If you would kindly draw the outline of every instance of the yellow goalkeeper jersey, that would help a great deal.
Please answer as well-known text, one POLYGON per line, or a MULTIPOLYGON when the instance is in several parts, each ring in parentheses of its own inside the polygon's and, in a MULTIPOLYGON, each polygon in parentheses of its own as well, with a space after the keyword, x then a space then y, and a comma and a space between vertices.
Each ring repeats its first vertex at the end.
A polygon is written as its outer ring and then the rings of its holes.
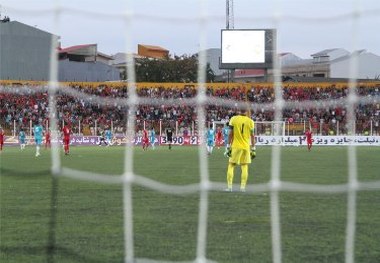
POLYGON ((249 149, 250 148, 251 136, 254 130, 254 121, 250 118, 246 116, 241 115, 237 115, 232 117, 229 122, 229 126, 233 127, 232 128, 233 134, 233 139, 231 147, 233 148, 242 149, 249 149))

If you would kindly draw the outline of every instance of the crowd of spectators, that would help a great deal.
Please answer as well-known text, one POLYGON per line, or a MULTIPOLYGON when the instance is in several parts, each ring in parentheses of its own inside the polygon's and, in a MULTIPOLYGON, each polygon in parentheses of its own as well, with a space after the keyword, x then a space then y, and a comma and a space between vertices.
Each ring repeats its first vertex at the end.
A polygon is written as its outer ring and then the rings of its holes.
MULTIPOLYGON (((347 113, 346 104, 337 105, 333 107, 307 107, 302 104, 303 101, 315 101, 338 100, 348 95, 348 88, 331 86, 327 87, 282 87, 282 96, 285 101, 298 102, 299 106, 283 110, 283 119, 290 123, 306 122, 312 126, 316 133, 329 134, 333 131, 342 134, 346 132, 347 113)), ((197 120, 196 104, 192 105, 180 102, 197 96, 197 87, 190 85, 182 87, 141 87, 136 90, 138 96, 155 102, 155 104, 139 104, 136 108, 136 130, 142 129, 144 122, 157 127, 161 120, 164 127, 177 125, 180 130, 191 128, 197 120), (167 103, 168 98, 172 103, 167 103)), ((103 127, 113 125, 115 131, 124 132, 130 108, 125 103, 102 105, 92 101, 91 96, 78 98, 66 92, 58 92, 56 99, 58 123, 67 122, 71 123, 74 133, 85 127, 103 127)), ((33 92, 33 87, 27 87, 28 91, 21 94, 9 93, 0 93, 0 112, 1 116, 0 125, 12 128, 15 122, 18 127, 28 127, 30 122, 45 121, 49 118, 49 104, 47 91, 33 92)), ((207 87, 206 94, 208 102, 205 110, 207 122, 218 121, 227 121, 235 113, 235 108, 223 105, 219 102, 213 103, 213 100, 224 99, 239 101, 247 101, 255 105, 273 103, 275 99, 273 87, 256 87, 253 83, 251 87, 235 85, 236 86, 207 87)), ((371 129, 376 134, 380 134, 380 87, 376 86, 369 87, 361 86, 357 89, 358 96, 373 98, 371 103, 360 103, 355 107, 356 121, 356 130, 358 134, 364 134, 371 129)), ((108 86, 103 84, 95 87, 87 87, 79 85, 71 85, 71 89, 91 95, 107 98, 128 98, 128 88, 108 86)), ((274 117, 274 109, 256 107, 252 114, 252 118, 257 121, 272 121, 274 117)), ((59 87, 63 89, 68 87, 59 87)))

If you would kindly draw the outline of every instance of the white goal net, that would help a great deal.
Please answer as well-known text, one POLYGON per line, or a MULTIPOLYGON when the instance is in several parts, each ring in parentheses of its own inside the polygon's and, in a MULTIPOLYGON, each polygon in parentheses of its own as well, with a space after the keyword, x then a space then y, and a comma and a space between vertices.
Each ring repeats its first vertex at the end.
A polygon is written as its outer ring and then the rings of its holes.
MULTIPOLYGON (((62 3, 55 1, 54 7, 43 11, 53 16, 54 29, 58 30, 60 23, 65 23, 63 19, 65 15, 73 13, 99 19, 122 19, 126 29, 118 33, 124 35, 126 43, 125 50, 127 54, 126 72, 128 76, 125 93, 121 96, 114 95, 108 96, 84 91, 58 82, 57 38, 53 36, 50 60, 50 78, 48 84, 30 88, 26 84, 16 88, 5 85, 0 86, 0 93, 15 94, 45 94, 48 98, 48 124, 55 138, 60 125, 58 118, 60 114, 56 109, 65 105, 57 105, 57 98, 66 97, 69 104, 73 99, 80 100, 84 107, 111 108, 115 112, 124 112, 123 121, 125 123, 123 133, 127 135, 124 159, 124 171, 120 175, 86 172, 62 166, 59 141, 53 140, 51 153, 53 181, 62 177, 106 184, 121 184, 123 189, 124 255, 123 263, 140 262, 168 262, 163 259, 148 259, 135 257, 135 249, 133 195, 133 185, 164 193, 178 195, 193 193, 199 194, 199 200, 195 258, 187 262, 205 263, 214 261, 207 254, 208 213, 210 200, 209 195, 210 191, 220 191, 225 188, 225 183, 212 181, 209 176, 210 166, 205 147, 198 147, 199 183, 179 186, 152 180, 136 173, 134 167, 135 158, 133 137, 139 124, 137 114, 140 105, 147 107, 158 107, 174 105, 181 107, 192 107, 198 124, 197 134, 205 134, 207 127, 207 106, 222 105, 226 108, 233 109, 246 107, 246 102, 229 97, 209 96, 206 80, 206 55, 208 31, 207 27, 208 23, 220 22, 221 17, 208 16, 208 1, 200 1, 199 13, 195 14, 190 23, 198 23, 199 41, 197 87, 195 96, 179 97, 152 98, 139 96, 137 89, 135 66, 132 43, 133 38, 132 23, 139 21, 154 23, 155 20, 167 20, 171 23, 185 23, 190 22, 185 18, 177 17, 162 17, 158 14, 151 16, 144 14, 134 14, 130 0, 125 11, 114 15, 97 13, 86 10, 79 10, 62 7, 62 3)), ((338 259, 347 263, 355 262, 355 240, 357 195, 360 190, 380 190, 380 180, 372 182, 361 182, 358 177, 357 150, 356 146, 348 146, 347 182, 337 185, 327 185, 295 183, 286 181, 281 178, 281 164, 282 148, 277 145, 271 147, 271 159, 267 161, 271 164, 270 180, 266 183, 248 185, 247 190, 248 197, 254 194, 269 193, 270 201, 270 217, 272 257, 274 263, 284 262, 281 233, 280 192, 336 194, 334 193, 347 193, 347 218, 345 236, 345 259, 338 259)), ((273 101, 250 104, 252 111, 258 112, 264 109, 273 112, 273 121, 256 121, 255 134, 262 136, 286 136, 287 126, 283 115, 284 111, 298 108, 323 110, 327 107, 338 105, 344 107, 347 118, 347 131, 352 133, 356 122, 357 106, 379 102, 378 94, 372 97, 360 96, 357 92, 358 61, 354 56, 350 63, 351 76, 347 96, 337 99, 332 98, 321 101, 307 100, 303 102, 284 100, 282 91, 281 66, 274 53, 273 86, 273 101)), ((315 20, 300 16, 295 17, 282 15, 276 10, 266 19, 272 22, 275 28, 281 28, 283 23, 294 20, 303 22, 352 21, 352 43, 355 49, 359 36, 356 28, 361 18, 372 13, 364 13, 358 8, 351 13, 343 16, 320 18, 315 20)), ((9 7, 2 7, 22 14, 26 10, 9 7)), ((224 121, 213 121, 214 127, 223 127, 224 121)), ((55 241, 52 233, 50 239, 53 247, 55 241)), ((55 227, 60 222, 51 222, 51 226, 55 227)), ((59 201, 53 198, 52 207, 59 201)), ((244 18, 254 23, 256 19, 244 18)), ((201 140, 200 145, 204 146, 205 142, 201 140)), ((275 8, 281 8, 278 3, 275 8)), ((35 11, 37 16, 41 11, 35 11)), ((379 11, 373 13, 379 16, 379 11)))

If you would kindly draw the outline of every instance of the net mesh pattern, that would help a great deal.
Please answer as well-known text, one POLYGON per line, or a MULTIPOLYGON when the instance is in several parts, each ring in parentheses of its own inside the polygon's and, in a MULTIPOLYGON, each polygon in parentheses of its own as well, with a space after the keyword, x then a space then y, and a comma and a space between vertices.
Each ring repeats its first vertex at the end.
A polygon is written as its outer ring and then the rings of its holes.
MULTIPOLYGON (((55 8, 34 11, 20 9, 14 10, 20 13, 32 13, 36 15, 54 14, 54 27, 58 30, 61 16, 68 13, 91 17, 123 20, 126 25, 125 37, 127 58, 128 94, 122 98, 102 97, 84 92, 71 87, 62 88, 58 82, 58 65, 56 49, 57 39, 53 37, 53 43, 51 51, 50 78, 48 85, 30 88, 26 87, 12 88, 5 86, 0 86, 0 92, 23 94, 43 92, 48 92, 49 98, 49 110, 50 127, 52 131, 58 130, 56 97, 62 94, 85 100, 90 103, 102 105, 122 105, 128 108, 130 112, 135 113, 139 104, 158 106, 163 104, 168 105, 178 104, 193 106, 196 110, 198 123, 206 123, 206 112, 207 106, 216 104, 231 108, 245 108, 245 102, 215 97, 210 98, 207 94, 206 79, 206 55, 204 51, 207 47, 207 24, 217 21, 224 21, 225 17, 207 15, 207 1, 200 1, 200 11, 194 18, 170 17, 134 13, 127 7, 126 12, 116 14, 102 13, 63 7, 55 0, 55 8), (199 28, 198 89, 195 97, 183 99, 176 99, 156 100, 139 96, 136 91, 135 64, 132 54, 132 40, 131 25, 132 21, 163 21, 171 23, 193 23, 197 21, 199 28)), ((197 239, 195 262, 211 262, 206 253, 207 241, 207 219, 210 191, 219 191, 225 188, 225 183, 211 181, 209 177, 206 147, 199 147, 199 183, 181 186, 165 184, 145 177, 134 172, 133 165, 134 154, 131 140, 125 145, 124 171, 121 175, 97 174, 72 169, 61 165, 59 144, 53 142, 51 169, 54 177, 53 184, 62 176, 78 180, 92 181, 107 184, 121 184, 123 188, 123 200, 125 255, 124 262, 162 262, 154 259, 137 259, 134 254, 132 185, 136 185, 169 194, 180 195, 195 193, 200 194, 197 239)), ((354 262, 357 191, 380 190, 380 181, 370 182, 359 182, 358 177, 356 146, 347 146, 348 162, 348 180, 347 184, 331 185, 319 185, 288 182, 281 179, 281 146, 272 146, 271 165, 271 173, 269 182, 262 184, 251 184, 247 186, 247 194, 270 193, 270 203, 273 262, 277 263, 282 262, 281 245, 280 191, 332 194, 339 193, 347 193, 347 214, 345 254, 345 263, 354 262)), ((358 96, 357 91, 358 61, 354 55, 350 62, 350 73, 349 92, 347 97, 320 101, 284 101, 282 94, 281 69, 278 58, 274 55, 274 101, 266 103, 256 103, 251 105, 252 110, 269 109, 274 110, 274 121, 281 121, 283 109, 292 109, 298 107, 318 109, 340 105, 346 106, 348 119, 348 130, 353 129, 355 121, 355 107, 359 104, 371 104, 375 101, 380 101, 378 97, 358 96)), ((276 29, 281 29, 281 24, 288 21, 313 24, 346 21, 352 21, 352 46, 354 50, 357 45, 358 39, 358 24, 362 17, 380 15, 380 10, 372 10, 362 11, 358 8, 350 13, 336 16, 311 18, 299 16, 279 15, 281 10, 273 10, 273 15, 259 18, 241 18, 242 21, 271 21, 276 29)), ((128 127, 127 134, 134 134, 135 124, 136 114, 129 114, 127 119, 128 127)), ((205 125, 199 125, 199 133, 204 134, 206 130, 205 125)), ((55 227, 56 222, 53 215, 50 224, 51 228, 55 227)), ((54 246, 54 231, 51 231, 50 242, 54 246)), ((52 196, 52 207, 56 206, 56 197, 52 196)), ((11 6, 6 9, 12 10, 11 6)))

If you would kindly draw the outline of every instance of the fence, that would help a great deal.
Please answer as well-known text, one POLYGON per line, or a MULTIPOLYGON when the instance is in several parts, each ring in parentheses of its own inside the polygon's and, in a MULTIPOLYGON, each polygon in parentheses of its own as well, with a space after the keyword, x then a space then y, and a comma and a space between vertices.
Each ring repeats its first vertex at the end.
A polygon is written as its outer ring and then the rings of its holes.
MULTIPOLYGON (((348 135, 345 124, 338 121, 331 121, 327 122, 322 119, 318 122, 313 122, 304 120, 291 122, 287 121, 283 121, 280 134, 287 136, 301 135, 305 133, 306 129, 310 129, 314 134, 324 136, 328 135, 333 136, 348 135)), ((198 135, 198 121, 193 121, 188 124, 183 122, 172 120, 173 121, 163 120, 153 121, 139 120, 136 120, 136 134, 138 135, 145 129, 149 130, 153 128, 158 136, 165 134, 166 129, 170 127, 174 130, 174 135, 179 136, 194 136, 198 135)), ((110 120, 110 125, 99 124, 96 120, 91 124, 84 124, 80 121, 72 124, 72 131, 74 135, 93 136, 98 135, 108 127, 114 135, 122 135, 126 133, 127 129, 127 124, 121 126, 119 121, 110 120)), ((356 122, 353 135, 376 136, 380 135, 380 126, 378 121, 369 120, 365 122, 360 121, 356 122)), ((17 136, 22 126, 27 136, 32 136, 32 132, 33 122, 22 123, 15 120, 12 122, 6 122, 0 126, 5 130, 5 135, 17 136)), ((274 135, 276 126, 273 122, 257 122, 256 127, 256 135, 274 135)), ((48 121, 45 121, 43 125, 48 130, 48 121)), ((205 127, 209 127, 212 122, 208 122, 205 127)), ((61 127, 65 124, 62 120, 61 127)))

